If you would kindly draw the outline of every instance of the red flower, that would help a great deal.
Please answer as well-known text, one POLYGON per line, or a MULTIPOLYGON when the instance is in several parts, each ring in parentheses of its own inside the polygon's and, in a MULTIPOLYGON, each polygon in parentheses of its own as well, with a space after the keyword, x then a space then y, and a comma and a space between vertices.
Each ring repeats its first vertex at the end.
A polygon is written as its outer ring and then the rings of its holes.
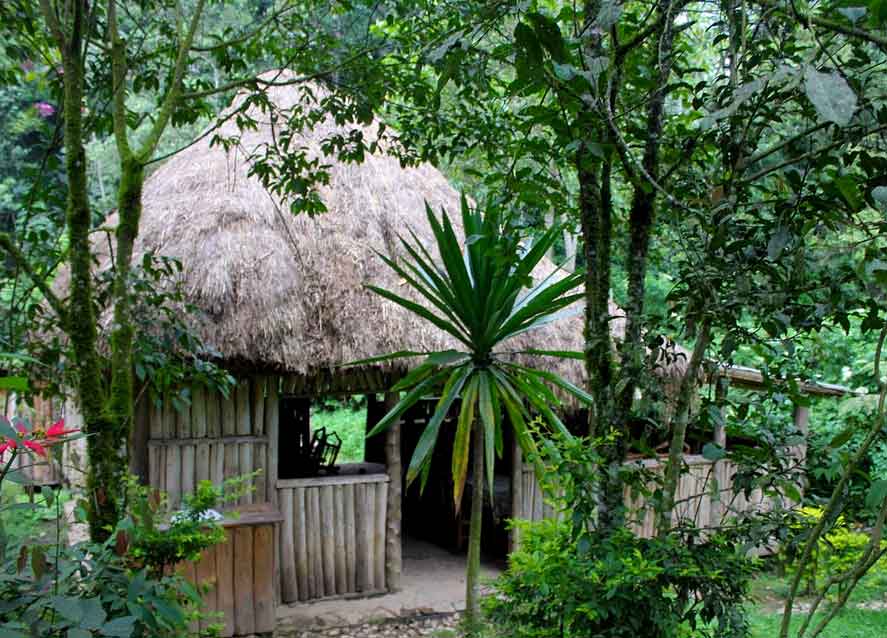
POLYGON ((17 446, 15 440, 10 439, 0 443, 0 458, 8 449, 15 449, 17 446))
POLYGON ((60 419, 46 430, 45 436, 48 441, 57 438, 65 436, 79 431, 76 428, 72 429, 65 429, 64 424, 64 419, 60 419))
POLYGON ((31 450, 40 456, 47 457, 47 451, 43 445, 36 441, 32 440, 25 440, 23 443, 25 447, 31 450))

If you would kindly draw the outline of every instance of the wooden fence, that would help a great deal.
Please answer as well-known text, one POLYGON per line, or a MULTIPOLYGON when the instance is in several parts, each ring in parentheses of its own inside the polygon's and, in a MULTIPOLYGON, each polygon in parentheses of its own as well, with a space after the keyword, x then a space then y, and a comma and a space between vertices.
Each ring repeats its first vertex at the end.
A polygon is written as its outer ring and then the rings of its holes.
POLYGON ((278 499, 283 518, 280 549, 281 563, 281 596, 285 603, 360 592, 366 594, 386 591, 386 520, 389 477, 385 474, 278 480, 278 499))
MULTIPOLYGON (((699 528, 713 528, 719 526, 726 516, 739 512, 768 511, 774 504, 757 490, 748 498, 732 493, 732 481, 737 467, 728 460, 713 462, 697 455, 688 455, 683 459, 689 468, 681 476, 676 495, 673 520, 691 520, 699 528)), ((521 472, 520 507, 517 518, 528 520, 540 520, 557 517, 559 513, 548 503, 531 466, 524 465, 521 472)), ((653 508, 647 506, 642 496, 633 497, 626 487, 625 498, 632 527, 639 536, 649 538, 655 534, 655 514, 653 508)), ((645 459, 633 462, 641 469, 656 473, 664 470, 664 459, 645 459)))

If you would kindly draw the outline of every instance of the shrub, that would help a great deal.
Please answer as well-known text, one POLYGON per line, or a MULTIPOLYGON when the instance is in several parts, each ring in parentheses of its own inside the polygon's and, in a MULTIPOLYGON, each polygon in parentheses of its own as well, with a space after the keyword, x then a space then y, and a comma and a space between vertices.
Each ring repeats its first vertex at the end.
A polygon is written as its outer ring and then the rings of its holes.
MULTIPOLYGON (((816 588, 818 583, 831 576, 838 576, 849 571, 858 562, 870 541, 870 535, 861 530, 849 526, 843 516, 838 516, 827 533, 823 534, 817 544, 813 558, 807 565, 804 575, 806 592, 811 594, 816 588)), ((791 527, 791 536, 782 551, 789 575, 793 575, 799 568, 798 562, 800 550, 807 538, 810 530, 819 522, 823 514, 823 509, 815 507, 806 507, 801 509, 795 523, 791 527)), ((866 574, 861 584, 868 584, 887 581, 887 560, 880 558, 866 574)), ((846 585, 845 581, 838 581, 835 586, 835 591, 840 594, 846 585)), ((882 551, 887 552, 887 541, 882 541, 880 547, 882 551)))
POLYGON ((582 547, 572 538, 570 524, 547 520, 535 523, 520 523, 521 547, 511 555, 509 568, 497 581, 494 595, 486 600, 486 611, 501 635, 525 638, 561 638, 594 636, 600 638, 712 636, 725 637, 744 636, 748 633, 741 606, 746 599, 753 565, 727 541, 716 536, 697 544, 675 536, 647 539, 639 538, 623 528, 606 535, 596 532, 583 536, 582 547))

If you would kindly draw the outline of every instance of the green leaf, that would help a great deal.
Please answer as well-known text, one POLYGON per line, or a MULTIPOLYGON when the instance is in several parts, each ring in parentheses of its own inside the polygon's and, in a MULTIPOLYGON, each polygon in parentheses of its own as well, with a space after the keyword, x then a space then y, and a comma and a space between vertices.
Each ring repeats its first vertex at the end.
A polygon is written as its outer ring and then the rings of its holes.
POLYGON ((887 496, 887 479, 882 479, 872 482, 865 501, 866 506, 873 509, 880 508, 887 496))
POLYGON ((791 234, 787 228, 780 226, 769 239, 767 247, 767 253, 769 261, 777 261, 788 244, 791 239, 791 234))
POLYGON ((821 120, 831 122, 843 127, 849 124, 856 110, 857 104, 857 96, 844 78, 836 72, 828 73, 820 73, 812 66, 807 66, 804 75, 804 87, 807 97, 814 106, 821 120))
POLYGON ((78 627, 68 629, 66 634, 66 638, 93 638, 93 633, 84 629, 78 627))
POLYGON ((389 427, 407 410, 413 405, 428 394, 450 371, 446 369, 433 375, 418 385, 405 395, 376 425, 368 434, 368 437, 373 436, 383 431, 389 427))
POLYGON ((80 603, 80 599, 75 597, 67 596, 53 596, 51 600, 52 608, 63 617, 75 624, 79 624, 83 618, 84 614, 84 610, 80 603))
POLYGON ((8 419, 4 416, 0 416, 0 438, 10 439, 14 439, 18 438, 18 433, 13 427, 8 419))
POLYGON ((82 616, 79 624, 81 628, 91 630, 97 630, 101 628, 106 621, 107 615, 98 597, 92 598, 80 599, 79 604, 82 612, 82 616))
POLYGON ((462 399, 454 441, 452 459, 452 475, 454 483, 454 492, 453 492, 455 511, 459 514, 467 474, 470 452, 471 433, 474 425, 475 408, 477 400, 479 378, 476 374, 467 384, 462 399))
POLYGON ((453 370, 443 390, 433 415, 420 437, 413 454, 407 473, 407 483, 409 484, 418 476, 419 472, 428 462, 437 440, 440 428, 454 401, 458 398, 465 383, 472 370, 472 366, 464 366, 453 370))
POLYGON ((100 632, 103 636, 107 636, 115 638, 130 638, 134 631, 135 623, 137 619, 133 616, 126 616, 118 618, 112 619, 101 628, 100 632))
POLYGON ((723 447, 711 442, 705 444, 702 451, 702 456, 707 460, 714 462, 725 458, 726 452, 723 447))
POLYGON ((840 448, 850 440, 854 433, 854 429, 852 426, 848 426, 834 437, 829 443, 829 447, 833 449, 840 448))
POLYGON ((537 12, 530 12, 525 16, 532 24, 540 42, 555 62, 562 63, 567 57, 567 52, 563 36, 557 23, 549 17, 537 12))

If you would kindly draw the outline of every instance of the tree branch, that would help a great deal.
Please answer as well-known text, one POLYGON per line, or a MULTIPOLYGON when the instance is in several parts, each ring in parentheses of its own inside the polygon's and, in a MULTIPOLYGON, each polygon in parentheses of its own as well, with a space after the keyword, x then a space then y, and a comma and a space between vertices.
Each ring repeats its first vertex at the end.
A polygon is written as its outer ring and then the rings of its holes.
POLYGON ((174 109, 179 100, 183 98, 181 87, 189 52, 202 17, 205 0, 197 0, 196 6, 183 41, 180 43, 172 78, 158 116, 137 154, 140 161, 146 161, 154 151, 168 123, 174 109))
POLYGON ((112 113, 113 129, 118 152, 122 160, 128 160, 132 155, 128 137, 126 115, 126 82, 127 64, 125 48, 125 44, 120 38, 117 19, 117 0, 108 0, 108 37, 110 41, 110 47, 112 67, 112 82, 113 108, 112 113))
POLYGON ((0 234, 0 246, 30 278, 39 291, 42 293, 61 321, 64 323, 66 315, 64 304, 51 289, 45 277, 38 274, 22 252, 15 244, 9 234, 4 232, 0 234))

